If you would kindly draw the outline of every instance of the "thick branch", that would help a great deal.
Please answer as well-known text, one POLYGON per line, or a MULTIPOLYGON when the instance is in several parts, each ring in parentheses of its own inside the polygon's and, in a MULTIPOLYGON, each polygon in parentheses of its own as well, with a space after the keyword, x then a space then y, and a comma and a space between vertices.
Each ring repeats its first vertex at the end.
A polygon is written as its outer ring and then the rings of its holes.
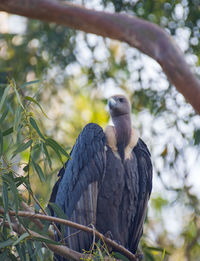
POLYGON ((53 22, 86 32, 95 34, 126 42, 132 46, 137 48, 144 53, 156 60, 162 66, 163 70, 179 92, 183 94, 185 98, 193 107, 200 114, 200 82, 194 75, 185 61, 183 53, 179 50, 168 34, 158 26, 149 22, 124 14, 114 14, 86 9, 80 6, 73 5, 69 3, 62 3, 57 1, 47 0, 0 0, 0 10, 3 11, 49 22, 53 22))
MULTIPOLYGON (((33 212, 32 213, 27 211, 18 211, 17 215, 22 217, 26 217, 31 219, 31 220, 35 219, 44 220, 51 222, 57 223, 72 227, 79 230, 87 232, 93 234, 107 244, 123 254, 129 258, 129 260, 136 261, 137 259, 134 254, 133 254, 125 248, 114 241, 104 236, 104 235, 93 229, 77 223, 67 220, 50 216, 41 214, 37 214, 33 212)), ((9 215, 12 216, 16 216, 16 212, 14 211, 9 211, 9 215)), ((0 208, 0 214, 2 214, 4 213, 4 209, 2 208, 0 208)))

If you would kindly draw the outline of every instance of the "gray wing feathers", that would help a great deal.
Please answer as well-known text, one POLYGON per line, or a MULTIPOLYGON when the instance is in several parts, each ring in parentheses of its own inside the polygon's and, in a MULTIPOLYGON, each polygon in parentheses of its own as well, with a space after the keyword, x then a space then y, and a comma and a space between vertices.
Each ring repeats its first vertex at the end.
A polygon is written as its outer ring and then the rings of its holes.
POLYGON ((137 249, 140 238, 142 236, 143 230, 143 225, 146 215, 147 206, 149 198, 151 193, 152 187, 152 165, 150 155, 150 153, 145 143, 144 143, 140 138, 136 147, 135 147, 133 151, 137 159, 138 170, 139 178, 139 188, 138 201, 136 213, 133 223, 133 229, 131 229, 130 240, 130 247, 129 245, 130 250, 134 253, 137 249))
MULTIPOLYGON (((98 190, 99 183, 103 178, 105 172, 106 160, 105 146, 106 142, 105 134, 100 126, 96 124, 90 123, 83 129, 78 138, 71 154, 72 159, 67 162, 65 170, 60 178, 58 185, 57 193, 55 199, 55 203, 62 208, 70 220, 84 225, 88 225, 95 221, 98 190)), ((69 247, 77 251, 81 251, 83 249, 88 249, 91 240, 91 236, 83 232, 77 232, 77 230, 67 227, 65 232, 66 242, 69 247), (74 233, 76 235, 70 235, 74 233)))

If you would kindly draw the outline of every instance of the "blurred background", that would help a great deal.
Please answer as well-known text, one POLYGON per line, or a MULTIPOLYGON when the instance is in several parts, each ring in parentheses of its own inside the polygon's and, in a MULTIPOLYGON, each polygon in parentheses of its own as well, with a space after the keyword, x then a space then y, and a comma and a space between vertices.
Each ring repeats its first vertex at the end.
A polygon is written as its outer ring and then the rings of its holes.
MULTIPOLYGON (((132 118, 133 124, 151 151, 154 170, 153 189, 141 245, 145 254, 145 260, 195 261, 200 259, 200 117, 168 81, 160 66, 152 59, 126 44, 94 35, 72 30, 52 23, 46 23, 0 12, 0 98, 2 96, 6 86, 10 79, 14 79, 23 96, 33 97, 42 107, 48 118, 44 115, 39 107, 33 102, 29 107, 29 111, 37 121, 39 127, 45 135, 53 138, 69 152, 82 128, 89 122, 95 122, 105 128, 109 120, 106 104, 108 96, 119 93, 124 93, 130 98, 132 106, 132 118), (32 84, 23 84, 35 80, 32 84), (165 259, 161 259, 165 250, 165 259)), ((167 31, 183 52, 186 60, 197 77, 200 78, 200 0, 169 1, 135 0, 83 0, 71 2, 90 8, 112 12, 124 12, 144 19, 157 24, 167 31)), ((33 191, 43 206, 48 202, 51 190, 57 178, 57 172, 63 166, 53 151, 49 151, 52 162, 52 169, 47 166, 42 166, 47 181, 42 183, 34 171, 30 171, 30 183, 33 191)), ((10 106, 9 99, 6 104, 9 110, 8 119, 1 124, 2 130, 9 129, 16 116, 16 97, 10 106)), ((23 168, 28 160, 28 151, 23 151, 19 158, 21 166, 16 168, 23 174, 23 168)), ((35 158, 43 164, 39 148, 35 147, 35 158)), ((8 143, 16 141, 7 139, 4 146, 8 143)), ((20 139, 23 140, 23 131, 20 139)))

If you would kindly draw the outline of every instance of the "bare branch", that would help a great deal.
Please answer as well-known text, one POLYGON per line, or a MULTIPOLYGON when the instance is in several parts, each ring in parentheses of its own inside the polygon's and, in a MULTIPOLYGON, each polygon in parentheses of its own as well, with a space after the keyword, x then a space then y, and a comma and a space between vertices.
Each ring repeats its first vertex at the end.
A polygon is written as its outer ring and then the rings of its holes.
POLYGON ((74 29, 81 30, 87 33, 92 33, 106 37, 126 42, 156 60, 162 67, 167 76, 177 89, 193 107, 200 114, 200 82, 191 71, 184 59, 184 55, 177 47, 168 33, 156 25, 141 19, 124 14, 116 13, 109 13, 100 11, 90 10, 80 6, 69 3, 49 0, 0 0, 0 10, 15 14, 21 15, 30 18, 37 19, 49 22, 54 22, 74 29))
MULTIPOLYGON (((137 260, 136 256, 129 251, 125 248, 114 241, 106 237, 102 234, 92 228, 87 227, 83 225, 67 220, 55 217, 45 215, 41 214, 37 214, 33 212, 25 211, 18 211, 17 215, 22 217, 26 217, 31 219, 31 220, 35 219, 44 220, 61 224, 72 227, 79 230, 87 232, 91 234, 95 234, 95 236, 99 238, 104 242, 113 248, 117 250, 129 258, 129 260, 135 261, 137 260)), ((16 212, 14 211, 9 211, 9 215, 14 216, 16 216, 16 212)), ((4 213, 4 209, 2 208, 0 208, 0 213, 2 214, 4 213)))

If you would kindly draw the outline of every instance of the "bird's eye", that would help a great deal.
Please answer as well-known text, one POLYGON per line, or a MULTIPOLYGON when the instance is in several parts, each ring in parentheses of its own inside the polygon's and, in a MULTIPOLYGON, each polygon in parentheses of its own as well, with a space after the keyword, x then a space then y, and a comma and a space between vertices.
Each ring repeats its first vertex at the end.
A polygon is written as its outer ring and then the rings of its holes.
POLYGON ((122 102, 123 102, 123 98, 119 98, 119 101, 122 102))

